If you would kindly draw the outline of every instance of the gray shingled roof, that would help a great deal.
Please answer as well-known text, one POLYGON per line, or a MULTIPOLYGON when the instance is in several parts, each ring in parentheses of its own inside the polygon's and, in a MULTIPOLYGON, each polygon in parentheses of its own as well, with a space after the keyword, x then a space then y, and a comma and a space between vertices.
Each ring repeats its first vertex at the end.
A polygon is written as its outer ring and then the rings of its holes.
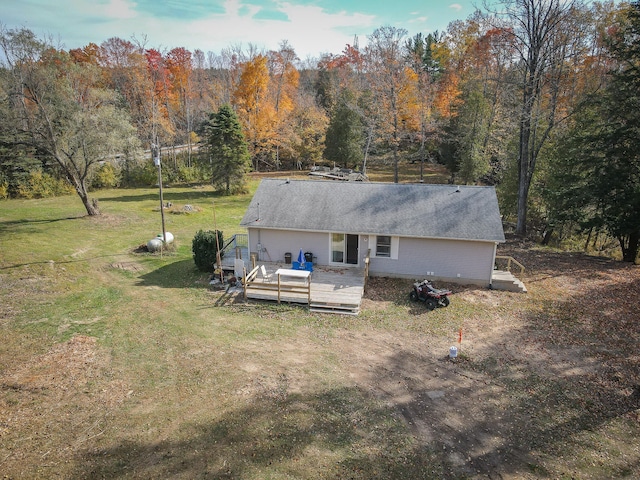
POLYGON ((495 189, 491 187, 415 184, 401 184, 272 179, 263 179, 259 186, 241 222, 242 226, 249 227, 306 231, 338 232, 342 233, 475 240, 505 242, 495 189))

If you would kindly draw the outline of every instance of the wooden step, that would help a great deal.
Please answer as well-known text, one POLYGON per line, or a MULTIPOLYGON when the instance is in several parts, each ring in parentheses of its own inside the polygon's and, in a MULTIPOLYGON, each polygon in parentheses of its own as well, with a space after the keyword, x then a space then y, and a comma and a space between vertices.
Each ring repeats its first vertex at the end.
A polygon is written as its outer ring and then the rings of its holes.
POLYGON ((310 311, 318 313, 332 313, 352 315, 358 315, 360 308, 358 304, 331 303, 319 302, 312 302, 310 306, 310 311))

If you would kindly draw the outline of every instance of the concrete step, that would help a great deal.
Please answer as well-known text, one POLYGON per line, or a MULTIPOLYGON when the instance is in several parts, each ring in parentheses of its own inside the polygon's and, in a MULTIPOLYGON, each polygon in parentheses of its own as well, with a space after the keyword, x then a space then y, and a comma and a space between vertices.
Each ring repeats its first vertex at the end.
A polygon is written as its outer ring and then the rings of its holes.
POLYGON ((493 272, 492 279, 492 288, 496 290, 502 290, 515 292, 526 293, 527 291, 526 287, 523 282, 518 279, 512 274, 506 271, 497 271, 497 270, 493 272))

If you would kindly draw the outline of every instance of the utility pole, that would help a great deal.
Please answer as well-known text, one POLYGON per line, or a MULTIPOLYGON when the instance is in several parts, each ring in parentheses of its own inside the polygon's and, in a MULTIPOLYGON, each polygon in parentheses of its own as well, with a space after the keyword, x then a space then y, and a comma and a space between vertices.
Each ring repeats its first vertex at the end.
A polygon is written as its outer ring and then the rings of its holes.
POLYGON ((162 183, 161 164, 160 147, 156 144, 152 144, 152 150, 153 160, 155 165, 158 169, 159 194, 160 200, 160 208, 162 224, 162 238, 163 246, 166 245, 166 235, 165 224, 164 209, 163 194, 162 183))

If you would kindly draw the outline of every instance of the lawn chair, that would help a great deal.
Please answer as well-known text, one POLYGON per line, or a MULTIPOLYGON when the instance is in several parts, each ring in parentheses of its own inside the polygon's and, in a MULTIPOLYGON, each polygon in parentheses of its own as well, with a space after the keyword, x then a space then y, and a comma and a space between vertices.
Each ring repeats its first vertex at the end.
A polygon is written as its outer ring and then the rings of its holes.
POLYGON ((261 265, 260 268, 260 272, 264 282, 269 283, 272 281, 273 274, 267 274, 266 269, 264 265, 261 265))

